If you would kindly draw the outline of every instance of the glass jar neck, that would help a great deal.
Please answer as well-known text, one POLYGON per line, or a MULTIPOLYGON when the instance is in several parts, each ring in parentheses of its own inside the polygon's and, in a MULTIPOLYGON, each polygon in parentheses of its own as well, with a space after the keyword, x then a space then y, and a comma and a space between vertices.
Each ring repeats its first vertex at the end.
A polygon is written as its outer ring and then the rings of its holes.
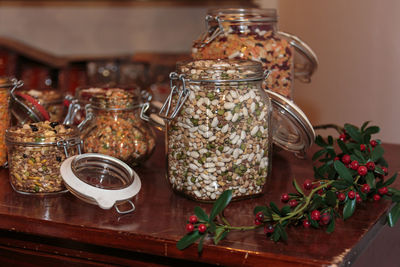
POLYGON ((208 11, 208 15, 212 17, 217 18, 223 22, 250 22, 254 23, 258 22, 263 23, 277 23, 277 13, 276 9, 264 9, 250 8, 246 9, 240 8, 223 8, 221 9, 212 9, 208 11))

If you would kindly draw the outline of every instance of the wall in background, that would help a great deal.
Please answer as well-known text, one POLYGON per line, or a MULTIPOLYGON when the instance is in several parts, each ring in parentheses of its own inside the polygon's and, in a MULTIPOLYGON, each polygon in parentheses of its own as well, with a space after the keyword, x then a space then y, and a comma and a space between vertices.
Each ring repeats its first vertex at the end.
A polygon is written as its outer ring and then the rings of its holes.
MULTIPOLYGON (((400 115, 400 106, 397 102, 400 98, 400 75, 396 74, 400 66, 400 36, 396 27, 400 24, 400 16, 396 15, 400 7, 400 2, 393 0, 385 1, 384 5, 373 0, 335 1, 304 0, 300 1, 286 0, 257 0, 262 7, 278 8, 280 29, 298 35, 312 47, 319 57, 320 65, 310 84, 295 83, 295 102, 306 112, 313 124, 350 122, 359 125, 367 119, 381 126, 380 138, 387 142, 400 144, 400 125, 396 122, 400 115)), ((13 38, 58 55, 109 55, 131 53, 143 51, 168 52, 189 52, 192 41, 204 30, 204 19, 207 7, 72 7, 26 7, 3 6, 0 9, 0 36, 13 38)))

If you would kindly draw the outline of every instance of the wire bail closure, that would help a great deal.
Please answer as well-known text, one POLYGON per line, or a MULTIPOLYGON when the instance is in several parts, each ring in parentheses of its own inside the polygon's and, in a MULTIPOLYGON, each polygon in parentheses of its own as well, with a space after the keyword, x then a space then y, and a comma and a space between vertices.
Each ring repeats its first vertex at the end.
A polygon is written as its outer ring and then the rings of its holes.
POLYGON ((176 72, 171 72, 169 76, 170 78, 170 85, 171 91, 159 112, 159 116, 164 119, 169 120, 173 120, 176 116, 181 108, 188 97, 190 93, 190 90, 186 85, 187 80, 183 74, 178 75, 176 72), (172 112, 170 111, 172 103, 172 101, 175 95, 178 95, 178 99, 176 101, 175 107, 172 112), (178 80, 182 82, 182 86, 178 86, 173 83, 178 80))
POLYGON ((74 138, 66 140, 61 140, 57 141, 56 145, 61 148, 61 146, 64 150, 65 155, 68 159, 69 156, 68 149, 69 148, 73 146, 78 146, 78 153, 80 156, 81 152, 81 146, 83 142, 82 141, 80 138, 74 138))
POLYGON ((219 16, 214 17, 210 15, 207 15, 205 18, 206 29, 211 29, 205 33, 202 38, 200 42, 200 48, 202 48, 212 42, 215 38, 224 33, 224 30, 220 20, 219 16), (218 23, 218 27, 214 30, 213 31, 209 37, 207 37, 213 27, 210 27, 210 23, 213 21, 215 21, 218 23))

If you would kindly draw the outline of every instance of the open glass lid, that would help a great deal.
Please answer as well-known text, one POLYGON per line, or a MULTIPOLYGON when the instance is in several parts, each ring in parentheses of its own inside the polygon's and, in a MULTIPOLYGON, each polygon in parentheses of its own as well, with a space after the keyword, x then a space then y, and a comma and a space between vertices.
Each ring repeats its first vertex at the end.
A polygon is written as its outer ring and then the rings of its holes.
POLYGON ((274 144, 279 146, 286 150, 294 152, 300 156, 304 155, 305 151, 312 145, 315 139, 315 132, 310 122, 301 109, 290 100, 274 92, 268 90, 266 91, 270 98, 273 106, 272 119, 272 135, 274 144))
POLYGON ((89 203, 97 205, 104 209, 109 209, 115 206, 117 212, 122 214, 132 212, 135 208, 133 204, 129 199, 133 197, 140 191, 141 183, 139 176, 125 163, 113 157, 101 154, 93 153, 87 153, 67 158, 62 164, 60 170, 63 179, 66 186, 70 192, 82 200, 89 203), (118 204, 127 202, 131 205, 130 209, 122 211, 118 208, 118 204))

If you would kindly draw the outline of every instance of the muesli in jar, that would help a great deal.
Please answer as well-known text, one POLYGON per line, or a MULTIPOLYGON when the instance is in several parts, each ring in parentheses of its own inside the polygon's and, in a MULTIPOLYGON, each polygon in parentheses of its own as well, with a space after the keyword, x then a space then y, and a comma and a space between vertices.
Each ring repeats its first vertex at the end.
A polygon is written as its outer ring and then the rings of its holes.
POLYGON ((228 60, 198 60, 179 64, 176 77, 180 77, 184 84, 183 92, 187 91, 187 98, 170 95, 174 106, 184 103, 175 118, 167 122, 167 141, 168 179, 174 190, 196 200, 203 201, 213 201, 225 190, 233 190, 233 198, 238 199, 261 195, 270 169, 270 115, 271 107, 269 99, 261 88, 261 82, 263 78, 263 70, 260 63, 252 61, 228 60))
POLYGON ((148 158, 153 151, 155 146, 155 134, 152 128, 142 122, 138 113, 140 105, 138 97, 131 91, 119 88, 111 88, 99 91, 92 96, 90 102, 90 107, 93 117, 83 128, 82 133, 85 152, 89 152, 99 153, 115 157, 129 164, 136 164, 141 162, 148 158))
POLYGON ((6 139, 8 151, 8 158, 10 182, 13 187, 17 192, 26 193, 51 193, 66 191, 60 172, 61 163, 69 156, 75 155, 80 152, 80 146, 79 132, 76 127, 64 125, 54 122, 45 121, 36 123, 26 124, 9 128, 6 133, 6 139))
POLYGON ((317 61, 315 54, 309 47, 296 37, 282 32, 278 32, 277 27, 277 17, 276 10, 272 9, 242 9, 229 8, 225 9, 214 9, 210 10, 206 20, 208 27, 207 32, 194 42, 192 50, 192 55, 194 59, 241 59, 254 60, 262 63, 264 68, 271 72, 263 86, 286 97, 292 97, 292 87, 294 76, 305 76, 304 81, 308 79, 316 69, 317 61), (307 69, 304 68, 295 72, 294 57, 294 48, 299 49, 301 53, 299 54, 308 59, 307 69))

